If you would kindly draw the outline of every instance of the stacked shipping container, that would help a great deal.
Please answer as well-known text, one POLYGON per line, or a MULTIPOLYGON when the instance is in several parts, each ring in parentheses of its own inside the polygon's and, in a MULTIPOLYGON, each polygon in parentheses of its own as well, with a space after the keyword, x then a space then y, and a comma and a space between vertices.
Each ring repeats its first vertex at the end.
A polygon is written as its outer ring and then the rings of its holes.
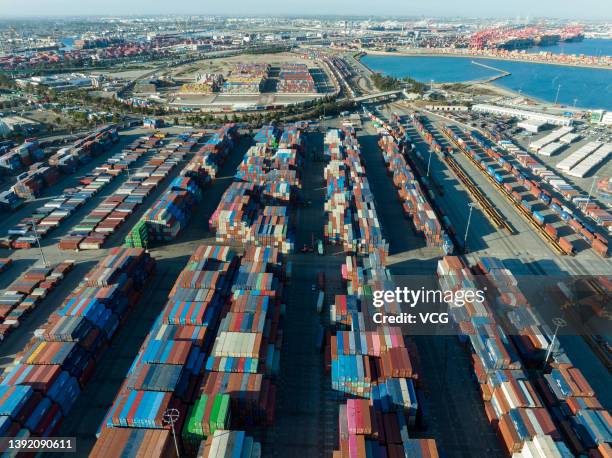
POLYGON ((308 94, 317 92, 314 80, 306 64, 282 64, 279 73, 279 81, 277 87, 277 92, 282 93, 297 93, 308 94))
MULTIPOLYGON (((409 351, 400 328, 386 325, 372 326, 366 322, 375 311, 371 304, 371 290, 394 289, 389 273, 384 266, 384 247, 362 259, 349 255, 342 267, 342 279, 346 282, 347 294, 336 295, 330 310, 330 320, 337 329, 327 336, 326 355, 326 368, 331 374, 333 388, 343 395, 352 397, 339 407, 339 450, 334 452, 334 457, 348 456, 353 457, 382 456, 399 457, 408 456, 438 457, 435 440, 409 438, 408 428, 415 425, 419 408, 417 392, 418 375, 413 367, 414 349, 409 351)), ((398 312, 397 304, 389 304, 386 308, 388 312, 398 312)))
MULTIPOLYGON (((464 150, 485 167, 487 171, 506 191, 506 195, 529 212, 536 225, 540 226, 553 240, 557 241, 564 251, 569 254, 574 253, 575 241, 566 236, 560 237, 556 234, 568 227, 602 256, 608 256, 608 242, 607 238, 582 221, 568 208, 546 191, 534 179, 537 175, 558 192, 579 206, 581 200, 578 191, 563 180, 559 180, 555 175, 542 170, 531 156, 525 153, 514 156, 520 164, 512 164, 503 154, 501 150, 494 147, 489 139, 485 138, 477 132, 471 131, 468 138, 482 151, 486 153, 486 157, 481 157, 463 141, 464 150), (559 227, 546 222, 546 217, 542 212, 537 210, 538 206, 543 207, 546 211, 549 207, 565 226, 559 227), (525 190, 529 192, 527 196, 521 195, 525 190), (537 205, 533 203, 534 198, 538 200, 537 205)), ((585 205, 585 212, 593 211, 597 212, 600 208, 596 203, 585 205)), ((606 210, 601 209, 602 219, 612 224, 612 218, 606 210)), ((457 139, 461 138, 457 133, 447 128, 447 133, 457 139)))
MULTIPOLYGON (((612 437, 612 419, 609 414, 601 405, 592 389, 579 369, 573 366, 572 362, 562 348, 557 345, 551 353, 552 363, 537 380, 537 386, 552 417, 575 454, 588 454, 592 456, 608 456, 612 451, 610 444, 612 437)), ((517 280, 504 263, 495 258, 481 258, 474 270, 485 275, 485 280, 497 298, 496 309, 498 314, 511 331, 511 338, 523 361, 531 365, 536 364, 541 365, 545 358, 549 346, 554 344, 551 329, 542 325, 538 312, 521 293, 517 280)))
POLYGON ((159 139, 152 137, 143 137, 132 144, 128 149, 113 155, 104 163, 85 176, 80 179, 81 184, 74 188, 65 189, 61 195, 47 202, 41 207, 37 208, 31 216, 24 218, 14 227, 8 230, 8 235, 0 240, 0 245, 15 248, 28 248, 36 244, 36 237, 44 238, 51 230, 57 227, 80 207, 88 202, 114 179, 158 143, 159 139))
POLYGON ((13 365, 5 370, 0 386, 0 411, 6 431, 2 435, 23 438, 31 437, 50 437, 57 433, 63 417, 68 414, 82 389, 94 372, 96 362, 108 346, 110 341, 131 307, 137 302, 154 268, 154 262, 142 249, 114 249, 88 273, 80 285, 51 316, 45 325, 36 331, 34 336, 22 352, 17 355, 13 365))
POLYGON ((0 156, 0 168, 9 173, 13 173, 31 165, 32 164, 42 160, 44 156, 44 153, 40 147, 38 141, 34 140, 29 140, 0 156))
MULTIPOLYGON (((281 337, 279 330, 282 288, 280 281, 281 267, 278 250, 271 248, 248 247, 241 259, 226 246, 199 246, 177 279, 165 306, 134 361, 127 378, 109 411, 92 455, 98 456, 114 447, 121 448, 126 440, 134 443, 134 453, 139 453, 153 441, 159 449, 166 450, 167 436, 155 436, 155 431, 170 428, 162 420, 167 409, 177 409, 179 417, 175 426, 181 447, 189 454, 195 454, 199 447, 202 456, 209 456, 211 450, 237 450, 249 456, 260 456, 259 446, 244 437, 244 433, 226 431, 233 426, 266 425, 273 419, 275 389, 269 378, 278 371, 281 337), (153 437, 140 443, 138 438, 145 434, 153 437), (237 440, 228 441, 225 434, 237 440), (136 436, 135 429, 142 431, 136 436)), ((149 456, 166 456, 156 452, 149 456)))
POLYGON ((65 261, 55 266, 48 268, 31 268, 9 285, 0 297, 0 342, 14 329, 19 326, 21 321, 58 285, 65 276, 73 268, 73 261, 65 261))
MULTIPOLYGON (((518 456, 555 457, 565 457, 574 456, 562 439, 569 437, 559 420, 556 409, 546 410, 542 397, 541 381, 534 385, 524 367, 521 358, 533 364, 534 359, 541 361, 552 342, 550 330, 540 324, 536 314, 530 311, 524 297, 516 287, 516 280, 503 264, 493 258, 483 258, 475 271, 485 274, 486 283, 480 285, 475 275, 457 257, 444 257, 438 264, 437 274, 441 289, 447 291, 474 289, 487 285, 494 288, 493 297, 497 298, 496 310, 492 309, 487 302, 469 302, 462 306, 450 305, 450 312, 460 331, 459 338, 469 343, 472 354, 475 375, 481 390, 487 417, 496 430, 508 453, 518 456), (509 337, 496 321, 496 316, 500 316, 514 328, 516 335, 509 337)), ((561 353, 558 364, 567 364, 567 357, 561 353)), ((576 450, 575 441, 569 440, 573 450, 582 453, 580 449, 576 450)))
MULTIPOLYGON (((412 220, 416 230, 424 235, 428 246, 433 246, 443 248, 447 254, 452 253, 453 245, 436 213, 430 203, 426 192, 424 192, 413 170, 405 160, 402 149, 396 139, 400 134, 399 132, 394 135, 394 130, 372 113, 368 113, 371 119, 380 125, 379 131, 380 135, 379 144, 387 170, 393 178, 393 183, 398 191, 398 196, 402 204, 405 216, 412 220)), ((407 134, 403 133, 403 140, 406 140, 407 134)))
POLYGON ((383 236, 381 228, 376 211, 373 197, 360 156, 360 148, 354 130, 346 126, 342 131, 334 129, 328 131, 325 137, 325 156, 330 160, 323 173, 327 184, 325 208, 327 219, 324 229, 326 243, 342 245, 345 250, 356 253, 365 254, 376 251, 382 246, 387 253, 388 245, 383 236))
POLYGON ((160 150, 154 155, 140 168, 130 173, 130 178, 116 191, 110 196, 105 199, 78 224, 74 226, 71 232, 60 240, 59 247, 66 250, 87 249, 100 249, 107 238, 113 234, 138 208, 151 192, 156 189, 189 153, 193 143, 179 141, 171 143, 165 142, 160 150))
POLYGON ((302 132, 298 126, 289 126, 281 138, 284 147, 278 149, 279 131, 275 126, 264 126, 254 137, 256 144, 248 150, 236 173, 235 178, 242 181, 231 184, 222 197, 219 205, 211 217, 209 223, 211 230, 216 232, 217 241, 232 244, 253 244, 259 246, 275 246, 285 253, 290 252, 294 247, 290 222, 290 210, 288 205, 295 196, 295 191, 300 188, 299 174, 300 156, 302 149, 302 132))
POLYGON ((193 207, 202 197, 202 191, 216 174, 219 168, 224 162, 234 143, 236 130, 234 125, 227 125, 216 132, 202 144, 204 137, 202 132, 178 135, 178 142, 173 143, 177 151, 193 152, 193 156, 187 165, 181 170, 181 177, 175 178, 165 192, 145 213, 126 238, 126 246, 146 247, 149 243, 173 240, 189 221, 193 207))

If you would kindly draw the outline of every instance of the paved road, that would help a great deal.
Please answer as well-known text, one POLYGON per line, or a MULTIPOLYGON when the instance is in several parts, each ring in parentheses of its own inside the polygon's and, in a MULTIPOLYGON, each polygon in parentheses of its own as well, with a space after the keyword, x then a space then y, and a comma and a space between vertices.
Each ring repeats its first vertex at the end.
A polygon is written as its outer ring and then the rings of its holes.
MULTIPOLYGON (((292 456, 298 449, 300 457, 327 457, 331 455, 338 437, 337 427, 338 411, 337 394, 331 390, 331 378, 324 373, 323 354, 317 349, 317 341, 323 325, 327 325, 327 316, 320 316, 316 310, 318 292, 312 290, 311 285, 315 284, 317 273, 324 270, 327 280, 326 303, 333 301, 334 294, 339 292, 341 287, 340 266, 344 259, 343 255, 329 254, 322 256, 312 253, 303 254, 299 252, 285 257, 292 265, 293 275, 287 291, 287 311, 283 323, 283 344, 281 352, 281 372, 279 380, 275 424, 264 434, 263 445, 266 456, 285 457, 292 456)), ((321 239, 323 235, 323 211, 325 184, 323 177, 323 163, 311 160, 313 149, 320 154, 323 149, 322 134, 309 134, 307 159, 303 168, 302 178, 304 199, 312 201, 310 206, 297 209, 295 217, 296 233, 296 247, 300 248, 305 244, 310 245, 313 239, 321 239)))

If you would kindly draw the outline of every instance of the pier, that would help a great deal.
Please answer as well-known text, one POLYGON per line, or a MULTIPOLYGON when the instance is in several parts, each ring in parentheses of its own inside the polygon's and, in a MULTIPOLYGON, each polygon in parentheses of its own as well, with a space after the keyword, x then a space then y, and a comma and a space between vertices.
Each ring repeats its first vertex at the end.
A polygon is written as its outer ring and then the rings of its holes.
POLYGON ((489 83, 510 75, 511 73, 479 62, 472 60, 471 63, 478 66, 491 70, 498 72, 499 74, 480 81, 479 82, 485 83, 489 83))

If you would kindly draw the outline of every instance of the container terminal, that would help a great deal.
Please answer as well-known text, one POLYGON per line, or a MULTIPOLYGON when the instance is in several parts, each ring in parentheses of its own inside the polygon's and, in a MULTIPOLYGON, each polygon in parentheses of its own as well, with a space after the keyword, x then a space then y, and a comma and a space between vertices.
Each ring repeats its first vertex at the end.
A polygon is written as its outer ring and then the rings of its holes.
MULTIPOLYGON (((116 40, 77 40, 85 55, 98 51, 155 56, 163 44, 198 51, 223 44, 223 54, 199 56, 139 74, 119 90, 119 104, 143 104, 139 115, 91 126, 78 134, 21 138, 1 144, 0 310, 0 448, 13 457, 35 442, 40 455, 111 457, 285 457, 295 453, 307 457, 612 457, 610 306, 612 289, 609 242, 612 225, 609 184, 611 136, 605 124, 570 115, 505 107, 496 95, 471 106, 414 98, 407 89, 378 89, 376 76, 352 53, 306 46, 240 54, 242 44, 183 42, 178 36, 154 39, 131 50, 116 40), (483 299, 439 301, 425 311, 439 320, 431 327, 413 327, 394 318, 412 315, 410 306, 386 295, 402 288, 454 295, 482 291, 483 299), (189 117, 195 109, 209 117, 207 123, 189 117), (324 111, 334 101, 345 110, 324 111), (241 112, 241 122, 227 118, 241 112)), ((578 42, 585 37, 581 27, 487 28, 470 36, 479 48, 513 49, 544 42, 578 42)), ((61 80, 23 74, 20 87, 31 89, 33 83, 60 85, 111 84, 111 80, 74 76, 61 80)), ((428 90, 459 98, 459 90, 432 85, 428 90)), ((4 59, 0 65, 24 67, 24 62, 4 59)))
POLYGON ((473 282, 486 281, 500 288, 506 287, 493 273, 497 268, 511 276, 553 274, 551 258, 570 275, 605 275, 607 259, 588 245, 563 253, 553 239, 545 237, 496 182, 503 169, 492 174, 469 158, 468 145, 484 157, 486 140, 438 117, 389 105, 363 110, 358 133, 342 118, 326 119, 319 128, 304 124, 264 127, 252 134, 231 124, 214 131, 139 128, 120 131, 107 150, 77 171, 83 176, 62 175, 41 197, 24 205, 6 221, 21 228, 29 219, 45 229, 33 243, 13 230, 6 237, 12 264, 3 275, 4 287, 19 299, 5 317, 6 331, 1 346, 5 388, 18 387, 33 412, 44 411, 35 427, 13 412, 10 427, 17 428, 20 419, 44 436, 44 425, 55 435, 76 438, 89 454, 105 456, 137 442, 176 454, 163 414, 177 411, 180 428, 179 453, 188 455, 218 447, 239 447, 226 443, 221 431, 246 431, 242 446, 282 456, 299 446, 307 456, 383 448, 433 454, 499 456, 525 448, 546 447, 562 455, 588 449, 578 427, 581 408, 605 413, 607 375, 601 357, 587 344, 589 358, 574 362, 570 336, 559 336, 555 345, 545 323, 539 324, 544 340, 534 348, 521 347, 506 335, 488 335, 506 357, 503 362, 488 361, 477 343, 442 335, 403 335, 400 327, 384 326, 376 332, 361 329, 369 311, 358 305, 373 287, 410 275, 426 275, 433 281, 452 268, 473 282), (58 210, 93 188, 101 189, 61 220, 36 208, 49 201, 58 210), (518 383, 529 394, 516 409, 509 406, 495 383, 518 383), (514 412, 520 412, 527 426, 549 432, 523 441, 512 428, 514 412), (470 201, 476 202, 466 240, 460 238, 466 228, 470 201), (553 360, 542 365, 543 351, 554 344, 553 360), (576 391, 559 393, 555 380, 563 380, 576 391), (472 412, 458 426, 451 419, 465 411, 472 412), (246 398, 230 387, 248 383, 246 398), (76 192, 45 199, 70 185, 76 192), (576 412, 558 409, 560 395, 576 412), (130 282, 113 294, 120 277, 130 282), (590 366, 588 382, 579 367, 590 366), (351 335, 364 336, 358 348, 351 335), (40 266, 40 249, 49 268, 40 266), (444 389, 449 385, 464 387, 461 391, 444 389))

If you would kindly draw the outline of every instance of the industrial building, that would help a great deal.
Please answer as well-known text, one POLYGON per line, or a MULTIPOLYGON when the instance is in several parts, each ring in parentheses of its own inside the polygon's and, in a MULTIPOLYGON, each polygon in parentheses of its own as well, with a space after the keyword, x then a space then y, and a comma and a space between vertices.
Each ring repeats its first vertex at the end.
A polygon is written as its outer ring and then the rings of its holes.
POLYGON ((35 76, 28 78, 20 78, 15 80, 16 84, 21 87, 25 87, 29 85, 34 86, 43 86, 60 91, 99 87, 100 78, 97 76, 86 75, 81 73, 71 73, 69 74, 63 74, 44 76, 35 76))
POLYGON ((538 133, 542 128, 548 124, 547 120, 533 119, 526 119, 517 123, 517 127, 521 128, 528 132, 534 133, 538 133))
POLYGON ((472 111, 483 113, 489 113, 502 116, 509 116, 521 119, 529 119, 545 121, 549 124, 559 126, 572 126, 572 119, 564 117, 524 110, 487 104, 477 104, 472 107, 472 111))

